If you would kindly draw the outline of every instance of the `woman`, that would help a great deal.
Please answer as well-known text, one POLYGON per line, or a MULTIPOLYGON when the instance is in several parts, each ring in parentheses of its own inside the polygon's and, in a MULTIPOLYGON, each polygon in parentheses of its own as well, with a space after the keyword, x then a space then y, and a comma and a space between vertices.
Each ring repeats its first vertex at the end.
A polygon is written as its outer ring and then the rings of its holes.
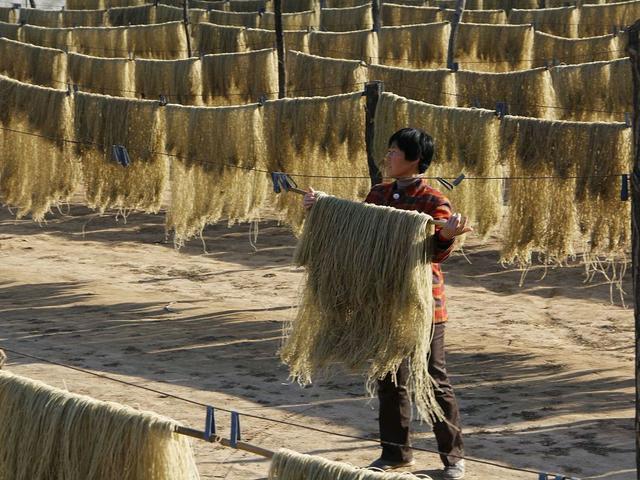
MULTIPOLYGON (((435 422, 433 428, 444 469, 443 478, 447 480, 463 479, 465 472, 464 454, 459 411, 454 393, 446 371, 444 342, 445 324, 448 319, 445 302, 444 278, 439 264, 447 259, 453 248, 455 237, 471 231, 466 218, 452 212, 450 202, 441 192, 429 186, 421 176, 431 164, 434 152, 433 139, 424 131, 414 128, 403 128, 392 135, 389 140, 385 161, 388 176, 396 180, 391 182, 374 185, 364 202, 426 213, 435 219, 448 220, 445 226, 435 228, 435 253, 432 261, 434 310, 434 329, 429 360, 429 372, 436 383, 436 398, 445 415, 445 421, 435 422)), ((410 428, 412 409, 408 390, 406 386, 408 374, 407 364, 403 363, 396 374, 396 381, 389 375, 378 383, 378 395, 380 407, 379 421, 382 455, 369 466, 387 470, 414 465, 410 439, 410 428)), ((317 198, 316 192, 311 188, 302 200, 306 209, 312 208, 317 198)))

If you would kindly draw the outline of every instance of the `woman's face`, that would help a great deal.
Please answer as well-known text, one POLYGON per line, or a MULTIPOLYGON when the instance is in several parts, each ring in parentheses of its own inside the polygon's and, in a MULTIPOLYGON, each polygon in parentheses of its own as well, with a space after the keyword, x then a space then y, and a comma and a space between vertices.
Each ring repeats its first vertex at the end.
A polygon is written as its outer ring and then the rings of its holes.
POLYGON ((411 161, 407 160, 403 151, 399 149, 395 143, 392 143, 388 149, 385 158, 386 175, 393 178, 408 177, 419 173, 418 170, 418 166, 419 160, 411 161))

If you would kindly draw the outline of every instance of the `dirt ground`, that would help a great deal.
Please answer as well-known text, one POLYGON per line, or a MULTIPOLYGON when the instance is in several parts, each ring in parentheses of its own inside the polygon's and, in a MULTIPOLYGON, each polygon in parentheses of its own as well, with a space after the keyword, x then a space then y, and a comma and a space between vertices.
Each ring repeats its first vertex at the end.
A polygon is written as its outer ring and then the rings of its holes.
MULTIPOLYGON (((131 214, 126 223, 111 216, 98 216, 77 204, 66 214, 56 214, 44 225, 14 218, 7 209, 0 210, 0 344, 5 347, 96 371, 202 402, 257 415, 374 439, 377 435, 377 402, 365 398, 362 380, 354 375, 323 382, 304 389, 287 381, 287 371, 276 358, 283 320, 292 316, 303 274, 289 263, 296 239, 276 222, 261 222, 256 252, 250 244, 249 225, 214 226, 205 230, 206 254, 200 241, 193 241, 178 252, 165 239, 163 215, 131 214)), ((519 286, 520 272, 499 266, 495 240, 484 242, 471 238, 465 248, 466 257, 456 254, 445 265, 451 320, 447 329, 448 365, 461 406, 467 454, 472 458, 511 467, 553 472, 586 479, 635 480, 634 431, 633 314, 624 306, 601 277, 585 285, 582 267, 530 271, 523 287, 519 286)), ((201 407, 9 353, 8 369, 68 390, 156 411, 202 430, 205 412, 201 407)), ((378 445, 265 421, 242 417, 243 440, 271 449, 285 447, 363 466, 378 456, 378 445)), ((267 461, 241 451, 194 441, 202 479, 222 478, 238 480, 266 478, 267 461)), ((537 475, 469 461, 467 479, 536 479, 537 475)), ((418 451, 415 470, 440 479, 438 456, 418 451)), ((435 450, 436 446, 428 425, 415 424, 415 446, 435 450)), ((229 416, 220 412, 217 417, 220 434, 228 436, 229 416)), ((629 274, 623 286, 631 292, 629 274)))

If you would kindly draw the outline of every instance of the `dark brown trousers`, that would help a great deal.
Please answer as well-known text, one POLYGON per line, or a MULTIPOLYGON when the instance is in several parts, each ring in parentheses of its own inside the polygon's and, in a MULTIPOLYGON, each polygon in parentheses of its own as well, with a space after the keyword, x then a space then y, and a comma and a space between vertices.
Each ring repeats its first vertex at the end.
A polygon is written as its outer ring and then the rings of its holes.
MULTIPOLYGON (((382 459, 397 461, 410 461, 413 456, 410 447, 410 426, 412 414, 412 408, 406 384, 408 373, 407 363, 403 362, 396 375, 397 384, 394 383, 390 374, 383 380, 378 382, 379 416, 380 437, 383 442, 389 442, 407 446, 401 447, 382 444, 382 459)), ((446 372, 444 338, 445 334, 445 323, 435 324, 433 337, 431 343, 431 354, 428 367, 430 374, 437 384, 435 393, 437 401, 444 412, 447 422, 435 422, 433 428, 441 458, 445 466, 455 464, 464 453, 459 410, 454 392, 446 372)))

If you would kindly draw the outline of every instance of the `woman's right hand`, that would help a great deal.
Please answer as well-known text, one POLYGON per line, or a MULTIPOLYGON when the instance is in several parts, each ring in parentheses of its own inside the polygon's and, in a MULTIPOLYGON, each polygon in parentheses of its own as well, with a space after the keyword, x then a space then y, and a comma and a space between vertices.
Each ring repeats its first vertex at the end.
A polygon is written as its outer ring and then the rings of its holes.
POLYGON ((312 208, 315 204, 317 200, 318 196, 316 191, 312 188, 310 187, 305 195, 304 194, 303 200, 303 204, 304 208, 308 210, 312 208))

